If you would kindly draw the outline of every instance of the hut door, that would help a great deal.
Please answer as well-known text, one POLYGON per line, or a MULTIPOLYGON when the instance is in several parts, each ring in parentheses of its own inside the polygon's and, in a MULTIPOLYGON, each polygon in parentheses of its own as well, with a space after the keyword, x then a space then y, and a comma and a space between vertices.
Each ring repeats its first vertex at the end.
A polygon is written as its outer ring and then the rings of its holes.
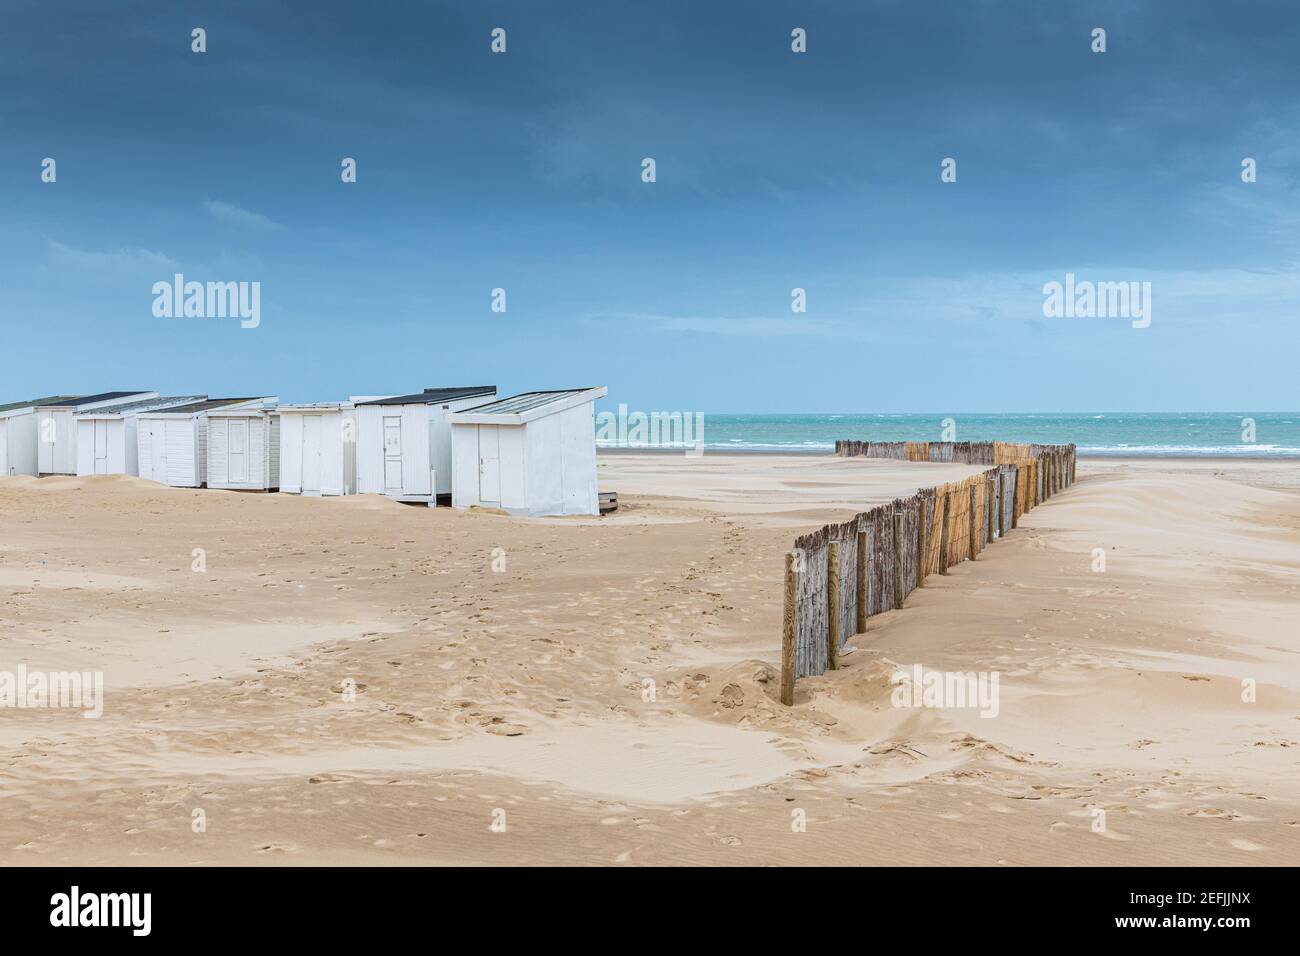
POLYGON ((401 428, 401 415, 383 417, 384 450, 384 482, 385 492, 393 492, 400 493, 402 489, 401 428))
POLYGON ((248 481, 247 439, 248 425, 247 420, 237 419, 229 419, 227 432, 228 464, 227 482, 233 484, 244 483, 248 481))
POLYGON ((108 420, 93 420, 94 437, 94 451, 93 474, 100 475, 108 474, 107 454, 108 434, 108 420))
POLYGON ((166 460, 167 428, 166 421, 150 422, 150 463, 152 480, 162 483, 168 483, 167 464, 166 460))
POLYGON ((303 426, 302 439, 302 469, 301 492, 305 494, 319 493, 321 489, 322 416, 317 415, 304 415, 302 422, 303 426))
POLYGON ((481 424, 478 428, 479 440, 479 500, 481 504, 499 505, 501 500, 499 452, 499 429, 495 426, 481 424))

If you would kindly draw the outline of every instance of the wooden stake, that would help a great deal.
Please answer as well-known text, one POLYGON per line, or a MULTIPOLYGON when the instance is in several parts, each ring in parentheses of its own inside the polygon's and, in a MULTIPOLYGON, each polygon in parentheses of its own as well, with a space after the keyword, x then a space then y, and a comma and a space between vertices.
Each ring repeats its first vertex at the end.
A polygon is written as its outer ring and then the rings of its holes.
POLYGON ((902 608, 904 597, 903 533, 903 514, 896 509, 893 518, 893 538, 895 566, 894 585, 895 600, 894 604, 895 608, 902 608))
POLYGON ((780 701, 789 707, 794 702, 796 634, 797 628, 797 595, 798 559, 794 551, 786 553, 783 634, 782 647, 780 701))
POLYGON ((950 535, 951 492, 944 491, 943 496, 943 502, 941 532, 941 544, 939 560, 939 573, 947 576, 948 570, 950 535))
POLYGON ((991 479, 985 478, 985 496, 986 518, 984 531, 986 543, 991 545, 994 541, 995 519, 995 512, 994 507, 996 478, 991 479))
POLYGON ((926 527, 927 500, 923 497, 918 500, 917 517, 917 527, 918 531, 917 540, 917 556, 915 585, 918 589, 923 586, 928 560, 928 553, 926 527))
POLYGON ((828 585, 827 589, 829 621, 827 657, 829 670, 837 670, 839 665, 839 654, 841 635, 840 560, 839 542, 831 541, 828 548, 828 585))
POLYGON ((970 560, 976 560, 979 539, 977 528, 977 513, 978 497, 976 484, 972 482, 969 489, 970 506, 968 523, 969 531, 968 551, 970 560))
POLYGON ((1018 522, 1020 506, 1020 497, 1022 490, 1021 473, 1022 467, 1017 465, 1012 481, 1012 513, 1011 528, 1014 529, 1018 527, 1018 522))
POLYGON ((858 549, 857 578, 857 600, 856 633, 864 633, 866 629, 868 593, 867 578, 868 559, 867 544, 868 534, 864 529, 857 532, 858 549))

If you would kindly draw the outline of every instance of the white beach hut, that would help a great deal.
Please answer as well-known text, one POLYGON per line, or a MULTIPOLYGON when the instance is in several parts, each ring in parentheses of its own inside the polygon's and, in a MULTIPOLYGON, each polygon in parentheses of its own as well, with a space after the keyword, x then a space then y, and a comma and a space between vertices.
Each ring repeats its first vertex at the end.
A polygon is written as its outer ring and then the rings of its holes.
POLYGON ((115 391, 77 397, 41 405, 35 408, 38 421, 38 475, 75 475, 77 467, 77 438, 76 415, 93 410, 107 410, 144 400, 159 398, 159 393, 152 391, 115 391))
POLYGON ((178 487, 202 487, 207 481, 208 415, 215 410, 246 407, 255 410, 262 407, 266 398, 222 398, 204 400, 192 404, 141 413, 137 416, 138 461, 140 477, 178 487))
POLYGON ((205 400, 203 394, 149 399, 128 404, 93 410, 76 415, 77 443, 76 472, 77 476, 120 474, 135 476, 139 474, 138 459, 137 416, 143 412, 166 409, 205 400))
POLYGON ((453 505, 460 508, 475 506, 499 508, 518 515, 595 515, 600 514, 596 472, 594 401, 608 393, 603 387, 525 393, 455 413, 450 416, 453 439, 453 505))
POLYGON ((491 400, 496 394, 495 386, 426 388, 422 393, 357 402, 356 468, 358 492, 384 494, 400 501, 436 503, 437 496, 452 494, 452 440, 449 416, 462 409, 491 400))
POLYGON ((336 496, 356 493, 356 402, 379 400, 388 396, 352 396, 345 402, 280 405, 280 492, 306 495, 336 496))
POLYGON ((280 419, 275 398, 267 398, 257 407, 227 407, 208 412, 207 487, 214 489, 269 491, 278 489, 280 476, 280 419))
POLYGON ((39 432, 37 413, 37 408, 69 400, 76 396, 45 396, 40 398, 0 405, 0 476, 28 475, 35 476, 38 472, 38 458, 37 449, 39 432))

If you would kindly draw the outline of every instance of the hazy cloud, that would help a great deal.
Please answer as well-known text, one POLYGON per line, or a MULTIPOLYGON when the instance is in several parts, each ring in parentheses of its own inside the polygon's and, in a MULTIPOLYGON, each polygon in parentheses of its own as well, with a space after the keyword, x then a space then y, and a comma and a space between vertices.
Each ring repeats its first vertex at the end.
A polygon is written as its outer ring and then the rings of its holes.
POLYGON ((143 272, 156 273, 162 271, 177 270, 181 267, 177 261, 162 253, 140 248, 124 248, 113 251, 103 251, 79 249, 48 238, 47 245, 55 265, 84 272, 96 272, 115 275, 130 272, 143 272))
POLYGON ((261 214, 244 209, 236 205, 218 200, 204 200, 204 206, 213 217, 221 222, 259 232, 273 232, 286 228, 280 224, 261 214))

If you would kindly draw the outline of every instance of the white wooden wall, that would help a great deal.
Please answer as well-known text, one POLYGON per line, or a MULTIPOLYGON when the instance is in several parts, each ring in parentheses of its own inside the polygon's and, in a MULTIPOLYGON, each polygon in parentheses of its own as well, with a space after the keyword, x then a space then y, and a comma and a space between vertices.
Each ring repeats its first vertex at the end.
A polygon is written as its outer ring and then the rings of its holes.
POLYGON ((452 507, 465 508, 478 505, 478 425, 470 424, 451 424, 453 458, 452 469, 452 507))
POLYGON ((526 423, 526 513, 533 515, 599 515, 594 428, 594 402, 584 404, 526 423))
POLYGON ((33 411, 0 419, 0 475, 26 475, 33 476, 37 474, 38 461, 37 442, 38 437, 37 414, 33 411))
POLYGON ((76 452, 77 433, 74 408, 49 409, 40 410, 38 418, 49 422, 49 428, 38 431, 40 438, 47 438, 51 440, 39 442, 39 469, 41 474, 61 474, 72 475, 76 474, 76 452), (39 434, 43 430, 49 434, 39 434))
POLYGON ((490 395, 481 395, 436 405, 428 406, 430 461, 435 472, 436 494, 443 495, 454 494, 454 464, 452 427, 450 421, 450 414, 489 403, 495 398, 495 392, 490 395))
MULTIPOLYGON (((186 478, 192 476, 196 487, 206 487, 208 479, 208 440, 210 424, 210 418, 205 414, 201 414, 192 421, 191 427, 185 431, 190 436, 191 446, 193 450, 192 471, 187 471, 186 478)), ((169 426, 169 438, 172 430, 169 426)))
POLYGON ((345 441, 345 421, 351 422, 353 433, 355 429, 352 413, 339 410, 324 410, 311 412, 283 411, 279 417, 280 439, 280 492, 300 494, 303 490, 303 463, 305 419, 311 417, 320 419, 320 495, 331 496, 352 493, 354 487, 355 441, 345 441))
POLYGON ((199 487, 202 483, 202 460, 200 456, 199 427, 205 421, 203 417, 164 418, 141 415, 136 418, 137 464, 139 476, 176 487, 199 487), (158 446, 159 455, 155 455, 155 446, 158 446))
POLYGON ((595 446, 594 403, 588 403, 534 420, 521 426, 453 424, 453 507, 475 506, 500 507, 512 513, 535 516, 572 514, 599 515, 595 446), (495 432, 500 483, 500 501, 482 499, 480 464, 484 450, 494 443, 484 432, 495 432))
POLYGON ((214 488, 253 490, 266 490, 278 487, 280 454, 279 415, 248 415, 244 416, 207 416, 207 487, 214 488), (245 459, 247 481, 232 481, 228 473, 229 434, 232 422, 243 423, 246 429, 245 459))
POLYGON ((80 476, 98 474, 139 474, 128 468, 128 450, 126 437, 128 421, 134 427, 134 417, 126 419, 81 419, 76 421, 77 445, 76 473, 80 476), (106 454, 104 461, 105 471, 97 472, 97 467, 96 430, 100 430, 105 434, 106 454))
POLYGON ((303 420, 306 415, 294 412, 281 412, 281 474, 280 491, 285 493, 300 494, 302 490, 302 458, 303 420))
POLYGON ((399 494, 411 496, 430 496, 432 492, 430 480, 430 435, 429 406, 422 404, 407 405, 361 405, 356 408, 356 484, 359 493, 385 493, 384 418, 396 416, 401 420, 401 462, 402 486, 399 494))

